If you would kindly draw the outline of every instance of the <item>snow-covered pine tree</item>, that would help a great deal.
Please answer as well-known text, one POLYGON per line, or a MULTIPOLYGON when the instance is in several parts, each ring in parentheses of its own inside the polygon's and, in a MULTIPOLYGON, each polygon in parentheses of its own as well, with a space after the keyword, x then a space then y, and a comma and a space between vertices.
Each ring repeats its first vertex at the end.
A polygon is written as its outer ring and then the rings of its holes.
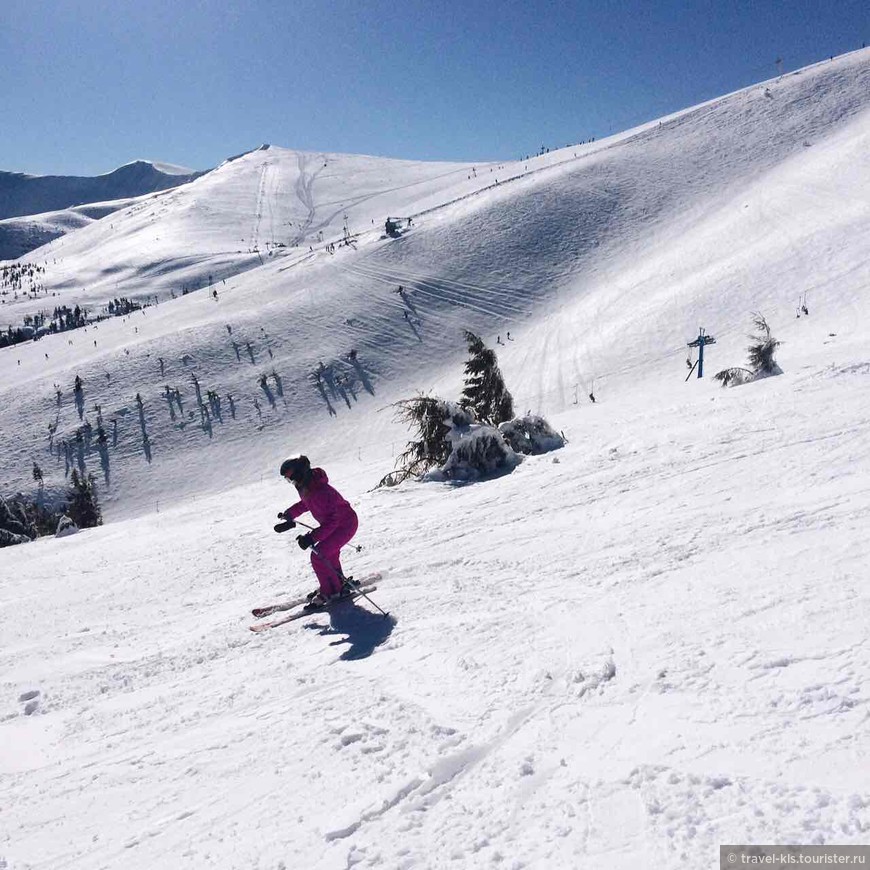
POLYGON ((774 358, 775 349, 782 343, 772 338, 770 328, 765 319, 760 313, 753 313, 753 322, 757 334, 748 336, 753 343, 748 347, 749 363, 756 376, 763 375, 779 374, 781 371, 774 358))
POLYGON ((748 335, 752 343, 747 349, 749 368, 737 367, 726 368, 716 374, 713 379, 719 380, 723 386, 738 386, 771 375, 781 374, 782 371, 776 362, 774 356, 776 349, 781 343, 773 338, 765 318, 760 313, 753 313, 753 324, 756 330, 756 334, 748 335))
POLYGON ((470 357, 465 364, 465 384, 460 401, 461 405, 470 409, 481 423, 496 426, 503 422, 513 418, 513 399, 505 384, 497 362, 495 352, 485 346, 481 338, 466 329, 464 333, 470 357))

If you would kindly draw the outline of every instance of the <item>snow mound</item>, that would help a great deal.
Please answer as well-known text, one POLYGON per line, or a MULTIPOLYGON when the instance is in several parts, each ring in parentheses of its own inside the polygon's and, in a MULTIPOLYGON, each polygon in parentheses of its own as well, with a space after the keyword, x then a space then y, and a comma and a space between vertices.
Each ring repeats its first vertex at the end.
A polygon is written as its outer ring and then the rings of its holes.
POLYGON ((70 517, 65 515, 60 518, 55 536, 57 538, 66 537, 75 534, 79 531, 78 527, 70 517))

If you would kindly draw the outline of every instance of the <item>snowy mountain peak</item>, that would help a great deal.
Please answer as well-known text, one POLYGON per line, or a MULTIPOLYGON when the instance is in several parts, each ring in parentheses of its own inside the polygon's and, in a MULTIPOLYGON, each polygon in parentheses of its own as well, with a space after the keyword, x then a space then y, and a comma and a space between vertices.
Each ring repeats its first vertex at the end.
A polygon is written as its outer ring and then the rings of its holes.
POLYGON ((186 167, 177 166, 173 164, 139 159, 123 165, 114 171, 115 173, 133 166, 142 167, 150 167, 155 171, 164 175, 196 176, 203 173, 186 167))

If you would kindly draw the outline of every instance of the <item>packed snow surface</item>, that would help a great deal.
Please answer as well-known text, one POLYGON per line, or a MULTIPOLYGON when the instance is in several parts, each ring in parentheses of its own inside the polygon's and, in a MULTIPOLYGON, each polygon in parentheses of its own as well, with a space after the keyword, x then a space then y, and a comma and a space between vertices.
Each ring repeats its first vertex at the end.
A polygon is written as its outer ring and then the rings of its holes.
POLYGON ((710 102, 615 137, 508 164, 429 164, 261 147, 176 190, 153 194, 24 257, 46 267, 41 294, 0 297, 7 322, 63 303, 98 307, 117 295, 159 302, 137 313, 0 351, 0 460, 7 489, 32 491, 34 460, 54 492, 78 463, 97 478, 106 525, 0 551, 2 694, 0 701, 1 867, 30 868, 711 868, 723 843, 868 843, 870 459, 870 51, 860 51, 710 102), (495 351, 519 413, 541 414, 569 440, 562 450, 527 458, 512 473, 476 484, 414 483, 373 491, 409 437, 388 406, 421 390, 455 401, 462 389, 463 329, 478 331, 495 351), (315 586, 306 555, 271 525, 295 495, 276 473, 283 457, 302 450, 354 505, 362 522, 343 564, 356 577, 381 572, 373 598, 390 616, 358 601, 253 635, 250 608, 301 595, 315 586), (783 375, 724 390, 711 377, 721 367, 743 365, 754 311, 770 323, 783 375), (104 462, 94 450, 57 450, 86 420, 97 426, 97 405, 111 444, 104 462), (703 379, 687 379, 686 355, 701 326, 710 336, 703 379), (80 417, 71 390, 77 373, 85 385, 80 417), (395 239, 385 233, 386 217, 405 218, 395 239))
POLYGON ((136 197, 126 199, 119 199, 106 202, 94 202, 40 214, 8 218, 0 221, 0 260, 11 260, 16 259, 73 231, 81 228, 114 212, 135 205, 136 197))

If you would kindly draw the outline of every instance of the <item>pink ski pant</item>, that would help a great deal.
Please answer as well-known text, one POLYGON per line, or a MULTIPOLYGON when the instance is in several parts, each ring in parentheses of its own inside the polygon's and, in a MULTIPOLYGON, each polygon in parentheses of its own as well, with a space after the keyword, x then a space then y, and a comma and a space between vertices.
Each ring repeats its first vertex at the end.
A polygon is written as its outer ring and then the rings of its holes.
POLYGON ((312 567, 318 579, 321 591, 325 596, 340 592, 342 584, 341 574, 340 549, 349 542, 358 529, 358 520, 356 514, 352 513, 325 537, 316 543, 316 551, 312 551, 311 558, 312 567))

